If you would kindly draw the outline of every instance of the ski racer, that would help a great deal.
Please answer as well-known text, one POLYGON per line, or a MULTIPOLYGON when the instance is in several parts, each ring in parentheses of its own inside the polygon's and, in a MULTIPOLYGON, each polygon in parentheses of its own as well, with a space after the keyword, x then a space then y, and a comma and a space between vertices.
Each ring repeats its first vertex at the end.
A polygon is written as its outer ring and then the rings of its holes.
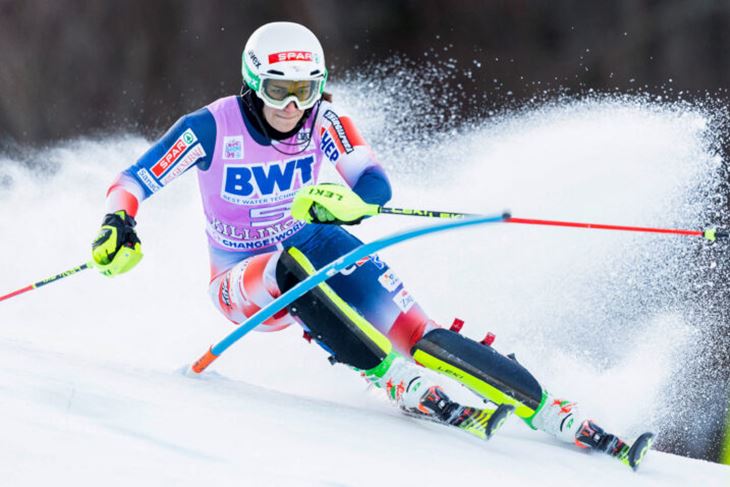
MULTIPOLYGON (((339 202, 353 196, 369 204, 384 205, 391 197, 390 181, 348 114, 335 105, 324 90, 328 75, 323 50, 316 36, 306 27, 292 22, 275 22, 261 26, 249 37, 242 54, 243 87, 240 96, 224 97, 179 119, 138 161, 120 174, 108 190, 102 228, 92 246, 93 261, 104 275, 113 276, 127 272, 142 259, 141 244, 134 229, 139 204, 189 171, 197 173, 206 221, 211 271, 209 293, 217 310, 237 325, 318 269, 362 244, 341 225, 358 224, 364 215, 353 215, 339 202), (319 182, 324 164, 333 166, 347 185, 319 182)), ((639 464, 651 440, 650 436, 633 448, 579 413, 574 404, 554 397, 517 361, 434 323, 409 293, 401 279, 375 254, 329 279, 259 326, 258 331, 273 332, 297 323, 337 361, 356 369, 374 385, 383 388, 404 412, 456 427, 481 438, 488 438, 512 410, 530 426, 579 446, 604 451, 634 466, 639 464), (433 374, 424 373, 424 367, 454 378, 491 403, 482 410, 452 401, 433 374)))

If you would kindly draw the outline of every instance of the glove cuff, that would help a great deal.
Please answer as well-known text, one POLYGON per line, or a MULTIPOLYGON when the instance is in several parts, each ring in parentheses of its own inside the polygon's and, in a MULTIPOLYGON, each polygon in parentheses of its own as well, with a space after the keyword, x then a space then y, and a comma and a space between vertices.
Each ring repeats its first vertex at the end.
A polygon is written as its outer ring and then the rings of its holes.
POLYGON ((120 210, 113 213, 106 214, 102 223, 102 225, 123 226, 134 228, 136 225, 136 220, 132 216, 127 214, 125 210, 120 210))

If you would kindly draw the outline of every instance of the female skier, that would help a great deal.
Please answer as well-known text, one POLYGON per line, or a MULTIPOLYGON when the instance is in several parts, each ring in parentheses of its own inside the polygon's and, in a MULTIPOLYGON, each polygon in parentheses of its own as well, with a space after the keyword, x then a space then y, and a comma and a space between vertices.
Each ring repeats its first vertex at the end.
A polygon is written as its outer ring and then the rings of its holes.
MULTIPOLYGON (((141 245, 134 228, 139 203, 159 191, 192 168, 196 169, 205 215, 211 267, 210 294, 216 308, 233 323, 240 324, 307 275, 362 244, 340 225, 358 223, 364 216, 343 212, 340 202, 354 199, 382 206, 392 197, 388 178, 349 116, 323 91, 328 77, 323 50, 315 35, 303 25, 277 21, 258 28, 247 41, 242 56, 243 89, 240 96, 227 96, 179 119, 138 161, 119 175, 107 192, 105 218, 91 251, 95 264, 104 275, 113 276, 129 271, 142 259, 141 245), (332 164, 348 186, 318 183, 323 164, 332 164), (292 216, 292 204, 297 205, 299 220, 292 216)), ((512 410, 531 426, 579 446, 604 451, 635 467, 651 438, 631 448, 617 437, 606 432, 578 413, 574 404, 551 397, 523 366, 491 349, 435 324, 415 301, 389 266, 374 255, 339 273, 260 325, 258 331, 278 331, 296 322, 338 361, 357 369, 374 385, 383 388, 404 412, 454 426, 486 440, 512 410), (480 409, 457 404, 413 359, 427 368, 451 376, 498 407, 480 409)))

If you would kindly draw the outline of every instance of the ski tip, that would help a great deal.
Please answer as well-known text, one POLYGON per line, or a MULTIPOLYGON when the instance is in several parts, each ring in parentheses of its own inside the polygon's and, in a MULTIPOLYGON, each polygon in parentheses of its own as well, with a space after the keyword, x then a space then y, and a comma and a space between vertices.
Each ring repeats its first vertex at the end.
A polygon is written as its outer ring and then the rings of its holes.
POLYGON ((655 433, 647 432, 639 436, 633 443, 629 449, 625 461, 635 472, 643 460, 646 454, 651 448, 655 438, 655 433))
POLYGON ((509 416, 514 412, 515 408, 513 405, 507 404, 501 404, 494 410, 487 423, 485 432, 486 434, 486 439, 490 439, 496 431, 501 428, 509 416))

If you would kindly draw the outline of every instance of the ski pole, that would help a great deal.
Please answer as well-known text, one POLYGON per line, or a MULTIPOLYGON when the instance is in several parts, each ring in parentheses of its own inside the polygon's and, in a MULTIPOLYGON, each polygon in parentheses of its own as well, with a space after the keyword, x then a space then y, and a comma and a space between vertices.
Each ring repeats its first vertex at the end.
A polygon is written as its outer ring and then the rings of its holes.
POLYGON ((0 296, 0 301, 5 300, 24 293, 30 291, 72 275, 89 268, 92 266, 91 262, 88 262, 74 268, 47 278, 5 295, 0 296))
MULTIPOLYGON (((730 233, 726 230, 721 230, 713 228, 709 228, 704 230, 692 230, 657 228, 613 225, 564 221, 531 219, 510 217, 505 220, 506 223, 526 224, 552 226, 593 229, 625 231, 636 232, 669 234, 691 236, 700 236, 710 241, 714 241, 719 238, 726 238, 730 237, 730 233)), ((463 218, 476 216, 475 214, 455 212, 447 212, 431 210, 410 209, 383 207, 378 207, 378 214, 387 214, 413 216, 427 217, 432 218, 463 218)))
POLYGON ((361 259, 369 256, 383 249, 402 242, 426 235, 474 225, 497 223, 505 221, 509 214, 500 215, 484 215, 466 218, 461 221, 442 222, 436 225, 401 231, 368 243, 363 244, 331 262, 294 286, 247 319, 216 344, 212 346, 191 366, 190 370, 196 374, 200 374, 227 349, 234 343, 257 326, 310 290, 361 259))

